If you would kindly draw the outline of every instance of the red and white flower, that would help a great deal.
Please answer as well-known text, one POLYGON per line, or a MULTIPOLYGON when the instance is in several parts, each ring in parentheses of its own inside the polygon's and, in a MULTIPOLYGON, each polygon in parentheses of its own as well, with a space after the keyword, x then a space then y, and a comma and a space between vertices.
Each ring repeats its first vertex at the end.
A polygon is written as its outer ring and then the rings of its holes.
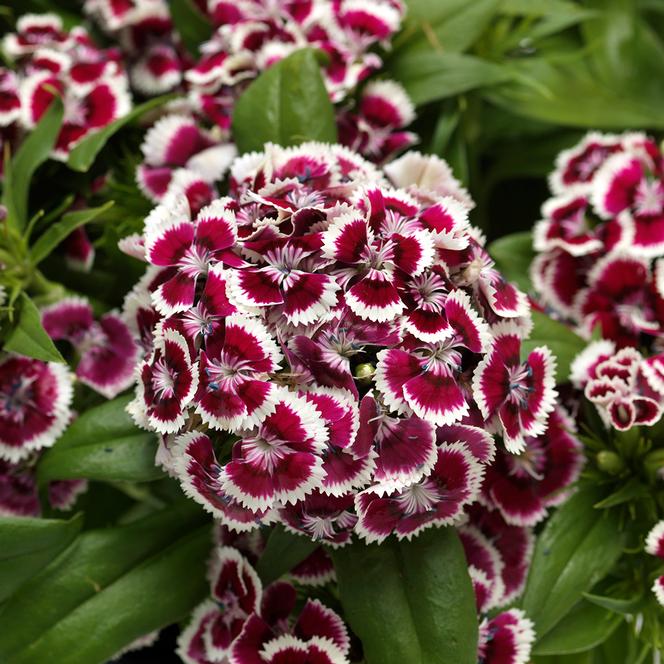
MULTIPOLYGON (((646 553, 664 559, 664 520, 660 521, 651 529, 646 538, 645 549, 646 553)), ((664 575, 660 575, 655 578, 652 586, 652 590, 660 604, 664 607, 664 575)))
POLYGON ((135 399, 128 405, 128 410, 138 425, 152 428, 161 433, 174 433, 180 430, 185 422, 187 409, 191 404, 198 386, 198 362, 192 362, 189 348, 183 336, 174 330, 165 330, 161 336, 155 340, 155 346, 149 359, 141 364, 138 369, 138 381, 135 399))
POLYGON ((495 331, 492 346, 486 356, 478 365, 473 377, 473 394, 484 418, 498 427, 501 432, 507 450, 516 453, 522 452, 525 447, 524 436, 536 436, 544 433, 548 416, 555 404, 555 359, 547 347, 534 348, 525 360, 521 361, 521 344, 520 331, 514 326, 503 325, 495 331))
POLYGON ((478 663, 483 664, 527 664, 530 660, 532 647, 535 641, 535 632, 533 623, 521 609, 511 609, 497 615, 491 619, 486 619, 481 623, 478 650, 478 663))
POLYGON ((16 355, 6 355, 0 362, 0 459, 14 463, 26 458, 34 451, 51 446, 62 433, 71 419, 71 403, 73 394, 71 374, 63 364, 51 363, 16 355))
POLYGON ((42 325, 52 339, 68 341, 75 349, 79 357, 76 369, 76 375, 79 380, 109 399, 113 398, 133 384, 138 349, 127 325, 119 314, 112 312, 102 315, 98 321, 94 320, 92 306, 85 300, 77 297, 64 299, 42 310, 42 325))

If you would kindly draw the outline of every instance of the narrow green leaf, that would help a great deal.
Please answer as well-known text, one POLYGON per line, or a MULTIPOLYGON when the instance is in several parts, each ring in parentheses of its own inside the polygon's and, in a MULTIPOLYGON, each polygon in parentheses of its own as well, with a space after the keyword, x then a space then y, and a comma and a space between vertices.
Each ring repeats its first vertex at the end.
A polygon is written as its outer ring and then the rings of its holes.
POLYGON ((5 350, 14 352, 28 357, 32 357, 40 360, 64 363, 64 360, 52 341, 42 326, 40 313, 36 306, 26 294, 22 292, 20 300, 20 310, 17 324, 9 334, 4 345, 5 350))
POLYGON ((98 154, 114 134, 128 124, 139 118, 149 111, 159 107, 176 97, 173 93, 154 98, 135 107, 127 114, 99 130, 87 136, 73 148, 69 155, 67 163, 71 169, 82 172, 88 171, 94 162, 98 154))
POLYGON ((37 470, 38 482, 42 485, 53 480, 85 478, 98 480, 139 482, 156 480, 164 475, 153 460, 157 449, 157 441, 154 434, 139 430, 124 409, 133 396, 125 395, 86 411, 74 421, 52 448, 48 449, 40 459, 37 470))
POLYGON ((582 601, 573 608, 556 626, 542 637, 538 639, 533 650, 534 655, 552 655, 580 653, 592 649, 605 641, 619 625, 623 619, 620 615, 585 601, 582 601))
POLYGON ((185 46, 191 55, 198 56, 200 45, 209 40, 213 33, 213 26, 209 20, 198 8, 193 0, 169 0, 169 8, 174 27, 180 36, 185 46))
POLYGON ((389 74, 403 85, 414 103, 418 106, 436 100, 451 97, 480 87, 484 88, 508 81, 512 75, 509 69, 503 65, 487 61, 474 56, 450 53, 422 52, 395 56, 389 63, 389 74))
POLYGON ((389 540, 379 546, 355 542, 348 546, 331 551, 338 579, 340 599, 349 623, 362 642, 367 664, 428 664, 433 661, 448 664, 475 664, 477 660, 477 620, 473 592, 462 547, 454 530, 444 528, 426 531, 411 542, 389 540))
POLYGON ((656 111, 664 102, 663 90, 643 90, 638 94, 624 94, 609 82, 605 83, 595 75, 586 62, 577 56, 571 64, 568 58, 535 56, 512 61, 507 67, 511 73, 511 79, 501 86, 481 89, 482 95, 489 101, 514 114, 564 126, 620 130, 626 127, 641 128, 664 128, 664 117, 656 111), (583 105, 578 103, 577 99, 584 99, 583 105))
POLYGON ((77 228, 93 220, 114 205, 114 201, 109 201, 103 205, 98 207, 70 212, 64 215, 60 221, 52 225, 40 236, 32 247, 30 251, 33 263, 36 265, 44 259, 67 237, 77 228))
POLYGON ((621 486, 618 490, 594 505, 595 508, 604 509, 629 502, 641 498, 652 496, 651 490, 645 485, 635 478, 631 478, 628 482, 621 486))
POLYGON ((8 219, 18 230, 22 230, 26 225, 28 216, 28 198, 31 181, 36 169, 47 160, 54 146, 61 127, 64 111, 62 102, 59 97, 55 97, 35 128, 28 134, 11 162, 3 190, 3 203, 8 209, 8 219))
POLYGON ((589 487, 580 490, 556 511, 538 538, 521 606, 535 622, 537 635, 541 638, 559 622, 582 597, 582 593, 588 591, 608 573, 622 552, 622 539, 617 515, 613 511, 596 510, 593 506, 599 498, 596 491, 589 487))
POLYGON ((487 249, 499 269, 508 280, 515 283, 526 292, 531 290, 529 271, 530 265, 535 255, 532 244, 532 231, 515 233, 499 238, 490 244, 487 249))
POLYGON ((399 53, 410 53, 434 50, 447 53, 460 53, 465 51, 473 45, 490 24, 495 15, 501 0, 476 0, 462 6, 459 10, 449 13, 445 12, 444 17, 432 20, 431 14, 413 22, 407 18, 406 29, 413 23, 416 30, 402 47, 399 53))
POLYGON ((640 607, 644 604, 644 594, 641 592, 629 598, 621 598, 591 593, 583 593, 583 596, 587 601, 603 608, 620 614, 629 615, 636 613, 640 607))
POLYGON ((337 136, 334 110, 327 93, 320 71, 320 66, 313 49, 301 49, 272 66, 253 81, 235 105, 233 117, 233 128, 236 144, 241 152, 264 149, 264 143, 271 142, 286 146, 296 145, 306 141, 336 142, 337 136))
POLYGON ((522 343, 524 353, 528 353, 534 348, 544 345, 548 346, 556 357, 557 361, 557 383, 563 383, 568 380, 572 361, 586 346, 586 342, 565 325, 537 311, 533 311, 532 315, 534 326, 529 338, 522 343))
POLYGON ((210 546, 208 529, 201 530, 204 517, 195 506, 185 502, 126 526, 87 531, 77 538, 72 546, 24 584, 0 609, 0 660, 20 664, 40 664, 51 660, 63 664, 105 662, 122 647, 141 635, 182 618, 208 592, 204 577, 205 559, 210 546), (174 579, 184 579, 187 583, 173 583, 174 579))
POLYGON ((281 525, 277 525, 271 532, 268 538, 266 546, 257 564, 256 569, 264 584, 267 585, 292 569, 320 546, 320 544, 302 535, 297 535, 289 532, 281 525))
POLYGON ((31 576, 39 571, 71 543, 80 531, 83 521, 80 513, 68 520, 47 519, 19 517, 0 517, 0 540, 2 544, 0 551, 0 603, 7 599, 15 590, 31 576))

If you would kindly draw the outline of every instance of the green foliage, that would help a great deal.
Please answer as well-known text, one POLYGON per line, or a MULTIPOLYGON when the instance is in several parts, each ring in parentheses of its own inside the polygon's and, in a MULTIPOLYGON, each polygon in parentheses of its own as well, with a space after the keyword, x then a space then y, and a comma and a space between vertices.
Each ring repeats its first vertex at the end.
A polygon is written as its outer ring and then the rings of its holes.
POLYGON ((336 142, 337 137, 334 110, 326 91, 315 52, 310 49, 301 49, 275 64, 253 81, 235 105, 233 117, 233 133, 240 153, 263 149, 265 143, 271 142, 285 146, 296 145, 307 141, 336 142))
POLYGON ((37 169, 47 160, 54 146, 61 127, 64 111, 62 101, 56 96, 35 128, 28 135, 21 145, 13 159, 6 166, 2 201, 8 212, 8 223, 19 231, 26 226, 28 215, 28 196, 32 178, 37 169))
POLYGON ((454 528, 427 530, 411 541, 398 542, 391 539, 380 545, 369 545, 359 542, 331 551, 338 579, 340 599, 349 624, 362 641, 367 664, 427 664, 434 661, 446 664, 475 664, 477 656, 477 621, 474 596, 462 547, 454 528))
POLYGON ((522 289, 527 292, 531 290, 531 284, 529 274, 529 268, 535 254, 532 245, 532 233, 528 231, 508 235, 500 238, 491 243, 487 248, 497 267, 508 280, 514 282, 522 289))
POLYGON ((125 410, 132 396, 122 396, 82 413, 54 445, 43 454, 38 465, 38 480, 42 485, 50 481, 81 478, 111 481, 145 482, 160 478, 164 474, 155 464, 157 441, 155 435, 137 428, 125 410))
POLYGON ((570 330, 569 327, 537 311, 533 311, 532 315, 534 326, 532 332, 522 345, 524 353, 528 353, 533 349, 539 346, 545 345, 549 347, 557 359, 557 383, 565 383, 569 377, 571 363, 579 352, 586 348, 586 342, 580 337, 570 330))
POLYGON ((67 236, 77 228, 82 226, 92 221, 105 212, 114 205, 112 200, 96 208, 87 209, 70 212, 63 215, 60 221, 49 226, 47 230, 40 236, 32 246, 30 250, 32 262, 36 265, 46 258, 67 236))
POLYGON ((20 298, 20 306, 16 316, 17 322, 6 338, 4 345, 4 350, 13 352, 45 361, 64 362, 63 358, 42 326, 40 313, 36 306, 24 292, 20 298))
POLYGON ((277 525, 272 530, 267 540, 266 546, 257 564, 256 569, 264 584, 267 585, 292 569, 320 546, 320 544, 301 535, 297 535, 289 532, 281 525, 277 525))
POLYGON ((213 27, 207 17, 203 15, 193 0, 169 0, 169 7, 174 26, 179 35, 190 54, 195 57, 199 55, 199 49, 200 45, 211 37, 213 32, 213 27))
POLYGON ((3 630, 0 634, 0 660, 20 664, 39 664, 51 660, 69 664, 104 662, 139 636, 183 618, 208 592, 205 576, 205 561, 211 545, 209 527, 202 525, 200 510, 187 504, 171 507, 127 526, 88 531, 79 536, 68 549, 25 583, 0 609, 3 630), (187 583, 174 583, 174 579, 186 579, 187 583))
POLYGON ((582 598, 582 594, 588 591, 610 571, 622 552, 623 540, 616 512, 595 509, 594 505, 599 499, 596 490, 587 487, 580 490, 558 509, 546 524, 537 541, 526 587, 521 604, 529 617, 534 620, 537 634, 540 640, 566 617, 570 611, 582 598))
POLYGON ((175 98, 175 95, 170 94, 151 99, 133 108, 130 112, 99 130, 88 135, 73 148, 69 155, 67 163, 70 168, 74 170, 84 172, 89 170, 101 150, 114 135, 121 129, 141 117, 149 111, 156 109, 175 98))
POLYGON ((0 552, 0 604, 12 595, 26 580, 45 566, 72 542, 80 531, 83 519, 81 513, 66 521, 62 520, 19 517, 0 517, 0 538, 2 545, 0 552))
POLYGON ((535 655, 545 655, 572 654, 586 651, 604 642, 619 625, 623 619, 620 615, 585 601, 581 601, 552 629, 539 639, 533 651, 535 655))

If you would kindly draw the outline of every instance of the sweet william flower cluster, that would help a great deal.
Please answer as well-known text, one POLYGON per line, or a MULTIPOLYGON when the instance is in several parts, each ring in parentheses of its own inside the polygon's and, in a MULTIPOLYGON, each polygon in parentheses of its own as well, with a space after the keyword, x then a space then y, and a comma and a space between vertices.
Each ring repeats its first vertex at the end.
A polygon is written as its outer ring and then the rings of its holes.
MULTIPOLYGON (((481 237, 468 221, 468 196, 441 160, 410 153, 381 171, 346 148, 311 143, 287 149, 269 145, 264 152, 239 157, 231 168, 229 193, 193 214, 182 193, 156 208, 146 220, 144 235, 122 244, 151 265, 127 300, 126 311, 146 353, 138 371, 137 394, 129 409, 139 425, 162 433, 160 460, 180 480, 186 492, 229 527, 241 531, 279 520, 290 529, 336 546, 344 545, 354 532, 370 543, 393 534, 407 539, 428 527, 452 524, 464 519, 464 508, 478 499, 487 467, 496 455, 493 433, 501 437, 500 453, 528 453, 528 440, 544 433, 554 402, 554 362, 547 348, 521 353, 521 341, 530 328, 527 298, 503 279, 484 250, 481 237)), ((527 474, 531 461, 524 456, 523 466, 527 474)))

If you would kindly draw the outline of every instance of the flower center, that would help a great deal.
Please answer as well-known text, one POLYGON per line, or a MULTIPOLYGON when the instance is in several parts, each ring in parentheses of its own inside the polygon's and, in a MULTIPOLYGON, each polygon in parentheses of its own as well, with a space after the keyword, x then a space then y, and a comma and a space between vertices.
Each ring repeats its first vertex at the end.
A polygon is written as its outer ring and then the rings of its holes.
POLYGON ((407 515, 420 514, 433 511, 442 498, 435 483, 428 479, 425 479, 420 482, 412 485, 405 489, 400 496, 396 499, 399 506, 407 515))
POLYGON ((152 374, 152 387, 155 393, 156 399, 169 399, 174 397, 175 393, 175 373, 163 357, 155 362, 152 374))
POLYGON ((508 368, 508 400, 521 406, 525 405, 532 390, 532 388, 529 383, 532 372, 528 364, 525 363, 508 368))
POLYGON ((0 392, 0 416, 20 424, 27 415, 26 410, 30 408, 36 408, 36 404, 33 399, 34 395, 33 388, 34 378, 24 378, 18 377, 5 386, 0 392))

